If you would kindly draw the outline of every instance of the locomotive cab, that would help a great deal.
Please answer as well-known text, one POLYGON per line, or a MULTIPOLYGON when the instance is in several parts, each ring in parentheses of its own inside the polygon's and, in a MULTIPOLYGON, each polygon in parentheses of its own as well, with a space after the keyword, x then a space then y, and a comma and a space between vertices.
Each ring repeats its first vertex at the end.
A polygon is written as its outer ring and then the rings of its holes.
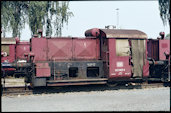
POLYGON ((140 31, 136 30, 114 29, 98 29, 94 28, 96 29, 91 29, 86 31, 85 34, 87 36, 93 36, 95 35, 95 31, 100 35, 96 36, 99 38, 101 46, 100 49, 101 47, 100 53, 101 51, 101 57, 104 62, 103 64, 105 73, 107 78, 108 78, 108 81, 128 81, 136 79, 145 79, 148 77, 149 73, 148 69, 149 65, 147 59, 147 49, 146 51, 147 43, 147 35, 144 33, 140 31))
POLYGON ((147 52, 146 48, 147 38, 146 34, 140 31, 136 30, 132 30, 116 29, 104 29, 106 30, 102 30, 106 35, 107 40, 108 38, 109 58, 109 80, 122 81, 127 81, 135 79, 140 79, 147 78, 149 74, 148 69, 149 64, 148 66, 147 56, 147 52))

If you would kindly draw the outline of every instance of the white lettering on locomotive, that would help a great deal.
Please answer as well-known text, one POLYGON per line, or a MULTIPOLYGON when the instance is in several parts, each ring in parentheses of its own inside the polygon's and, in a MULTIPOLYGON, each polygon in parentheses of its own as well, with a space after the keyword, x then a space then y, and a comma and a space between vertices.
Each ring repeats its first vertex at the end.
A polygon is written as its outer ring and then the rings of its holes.
POLYGON ((118 75, 122 75, 124 73, 120 72, 119 71, 118 75))
POLYGON ((111 75, 116 75, 116 73, 112 73, 111 75))
POLYGON ((87 63, 87 66, 91 67, 92 66, 96 66, 96 63, 87 63))
POLYGON ((125 71, 125 69, 115 69, 115 72, 121 71, 125 71))
POLYGON ((130 75, 130 73, 125 73, 125 75, 130 75))

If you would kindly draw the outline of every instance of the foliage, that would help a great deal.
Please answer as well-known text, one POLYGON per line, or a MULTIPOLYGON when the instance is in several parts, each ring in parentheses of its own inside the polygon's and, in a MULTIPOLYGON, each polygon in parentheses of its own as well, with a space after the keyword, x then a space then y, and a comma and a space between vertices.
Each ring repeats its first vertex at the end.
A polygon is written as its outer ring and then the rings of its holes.
MULTIPOLYGON (((159 0, 159 4, 160 16, 162 20, 164 25, 168 24, 167 23, 167 22, 170 23, 170 0, 159 0)), ((170 25, 171 24, 169 24, 169 25, 170 25)))
POLYGON ((31 30, 32 35, 36 34, 38 29, 43 29, 44 17, 46 13, 45 6, 46 6, 45 2, 34 1, 30 1, 29 3, 28 1, 28 11, 27 13, 29 21, 29 26, 31 30))
POLYGON ((25 14, 25 10, 23 10, 25 6, 25 4, 26 2, 17 1, 19 2, 10 1, 2 1, 1 4, 1 27, 4 31, 4 35, 5 37, 5 32, 8 30, 12 30, 12 34, 14 37, 19 36, 20 36, 20 33, 22 29, 23 29, 25 24, 25 20, 26 20, 24 16, 25 14))
POLYGON ((170 34, 167 34, 165 38, 165 39, 169 39, 170 41, 170 34))
POLYGON ((65 1, 1 1, 1 28, 3 29, 4 37, 7 30, 12 30, 12 33, 13 37, 17 37, 16 36, 20 37, 21 30, 24 28, 26 22, 27 23, 28 23, 31 30, 31 34, 33 35, 36 34, 38 29, 43 29, 41 30, 46 31, 46 36, 51 36, 54 30, 57 36, 60 36, 62 31, 62 28, 64 23, 68 23, 69 18, 74 15, 73 14, 73 13, 68 11, 69 9, 69 2, 65 1))
POLYGON ((72 12, 68 12, 69 8, 69 2, 63 1, 64 2, 54 1, 47 1, 46 5, 45 9, 46 7, 45 23, 44 22, 46 29, 46 36, 51 36, 52 32, 52 24, 50 23, 53 23, 55 32, 55 35, 59 36, 63 35, 61 33, 62 28, 64 23, 67 23, 68 25, 68 21, 71 16, 73 16, 73 13, 72 12))

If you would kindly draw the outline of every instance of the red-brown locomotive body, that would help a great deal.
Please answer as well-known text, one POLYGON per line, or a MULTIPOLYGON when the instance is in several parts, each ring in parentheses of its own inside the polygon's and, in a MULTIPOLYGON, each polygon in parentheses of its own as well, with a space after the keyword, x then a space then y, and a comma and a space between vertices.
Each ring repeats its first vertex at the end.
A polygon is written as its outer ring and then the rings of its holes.
MULTIPOLYGON (((170 81, 170 75, 169 71, 167 66, 170 64, 169 58, 170 54, 170 43, 163 39, 158 41, 157 45, 154 40, 148 40, 146 34, 142 32, 137 30, 115 29, 103 29, 93 28, 95 29, 90 29, 85 32, 85 37, 46 37, 42 36, 42 31, 40 37, 34 37, 30 39, 30 42, 21 42, 19 41, 14 44, 9 44, 9 48, 10 47, 14 49, 8 53, 12 54, 6 57, 1 57, 1 65, 5 69, 11 67, 15 69, 15 72, 19 72, 25 75, 25 79, 27 83, 30 83, 32 87, 45 86, 54 86, 75 85, 98 84, 103 84, 110 83, 135 81, 139 80, 142 81, 156 78, 165 81, 170 81), (154 67, 157 65, 151 61, 164 61, 160 64, 164 66, 168 69, 162 71, 168 74, 157 75, 153 74, 157 72, 154 67), (8 59, 11 58, 8 63, 4 63, 6 58, 8 59), (158 46, 158 50, 154 49, 158 46)), ((6 45, 2 43, 2 47, 6 45)), ((1 51, 1 56, 2 56, 2 49, 1 51)))

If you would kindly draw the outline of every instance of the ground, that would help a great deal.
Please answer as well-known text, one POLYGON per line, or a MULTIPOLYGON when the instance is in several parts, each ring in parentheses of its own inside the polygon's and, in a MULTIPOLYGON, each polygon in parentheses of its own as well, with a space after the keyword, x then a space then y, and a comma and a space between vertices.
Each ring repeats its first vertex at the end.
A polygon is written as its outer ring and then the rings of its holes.
MULTIPOLYGON (((73 91, 70 89, 65 88, 64 90, 70 90, 68 91, 64 91, 56 93, 44 94, 29 95, 7 96, 2 96, 1 99, 1 103, 2 111, 54 111, 58 112, 59 111, 170 111, 170 87, 149 88, 141 89, 127 89, 111 90, 105 89, 101 90, 80 90, 86 87, 84 86, 79 87, 75 87, 81 89, 76 91, 73 91)), ((92 86, 88 87, 87 88, 92 88, 90 87, 92 86)), ((98 87, 102 87, 104 86, 100 86, 98 87)), ((68 87, 71 88, 73 87, 68 87)))

